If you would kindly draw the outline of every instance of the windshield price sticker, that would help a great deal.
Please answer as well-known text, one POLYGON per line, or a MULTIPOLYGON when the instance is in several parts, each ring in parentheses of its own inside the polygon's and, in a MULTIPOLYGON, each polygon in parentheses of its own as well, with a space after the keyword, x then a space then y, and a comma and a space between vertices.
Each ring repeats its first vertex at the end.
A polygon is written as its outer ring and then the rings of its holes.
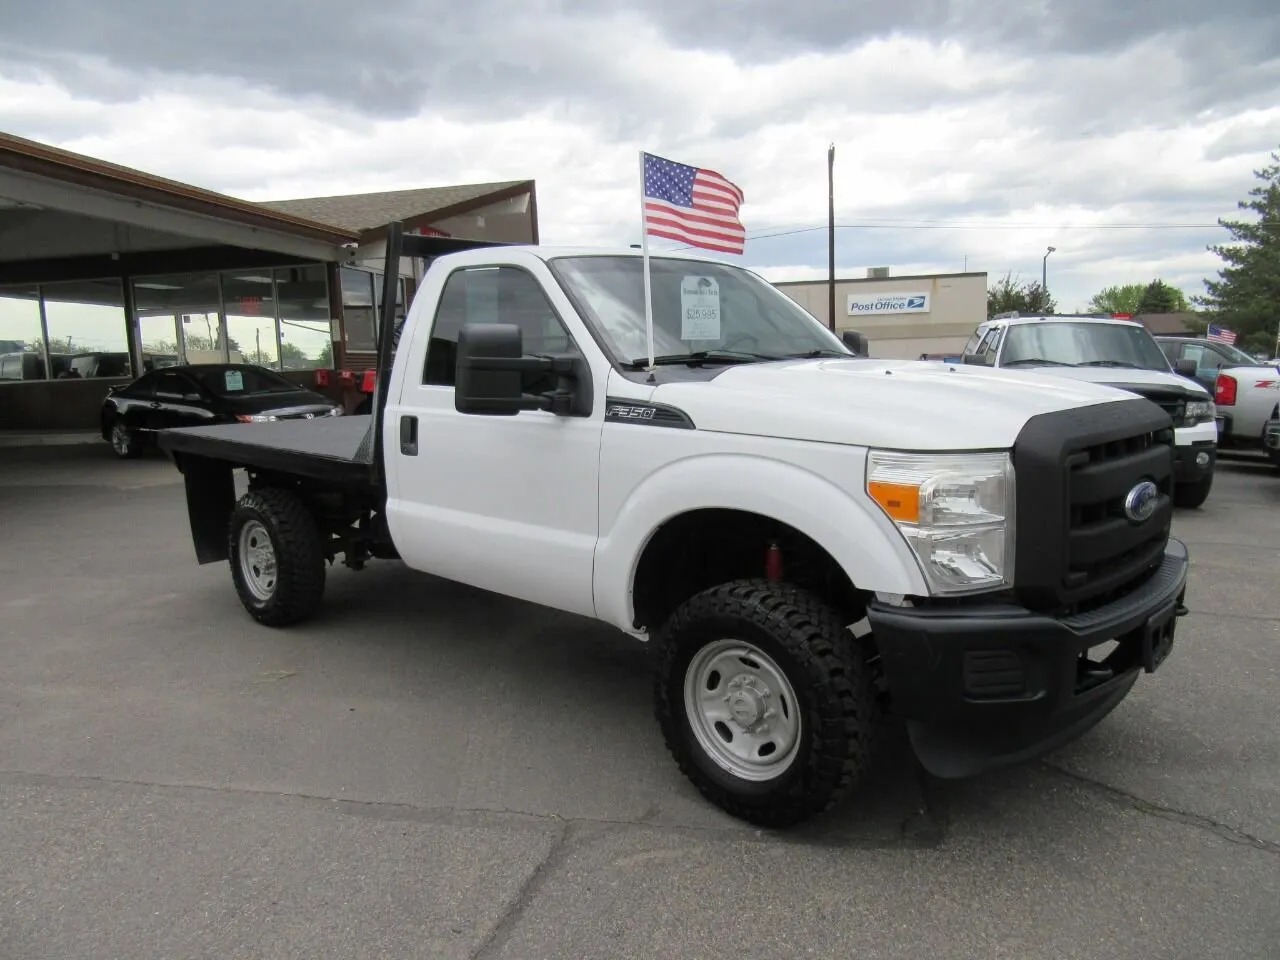
POLYGON ((226 391, 230 392, 243 391, 244 387, 243 372, 236 370, 229 370, 224 372, 224 381, 226 391))
POLYGON ((681 340, 719 340, 721 336, 721 313, 719 283, 710 277, 696 276, 687 276, 682 278, 680 290, 682 318, 681 340))

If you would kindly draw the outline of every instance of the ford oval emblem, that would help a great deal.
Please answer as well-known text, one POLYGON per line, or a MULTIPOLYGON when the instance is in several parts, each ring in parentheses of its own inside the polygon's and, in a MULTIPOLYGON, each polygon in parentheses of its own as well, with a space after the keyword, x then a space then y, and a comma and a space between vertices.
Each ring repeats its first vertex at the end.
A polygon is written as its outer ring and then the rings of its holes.
POLYGON ((1133 487, 1126 495, 1124 501, 1124 511, 1127 518, 1134 523, 1142 523, 1151 518, 1155 511, 1159 500, 1159 490, 1155 483, 1148 480, 1144 480, 1133 487))

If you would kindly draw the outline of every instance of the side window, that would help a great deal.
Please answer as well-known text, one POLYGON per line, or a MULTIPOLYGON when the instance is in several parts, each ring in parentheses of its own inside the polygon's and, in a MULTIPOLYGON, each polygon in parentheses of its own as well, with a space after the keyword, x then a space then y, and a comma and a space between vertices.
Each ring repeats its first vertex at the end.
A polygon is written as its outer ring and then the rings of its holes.
POLYGON ((1183 358, 1195 361, 1197 368, 1197 372, 1211 372, 1221 367, 1222 359, 1220 355, 1201 344, 1188 344, 1184 346, 1183 358))
POLYGON ((1166 340, 1158 340, 1157 342, 1164 354, 1171 364, 1177 364, 1179 357, 1179 349, 1181 345, 1175 342, 1171 342, 1166 340))
POLYGON ((193 384, 177 373, 161 373, 158 378, 156 386, 155 395, 158 399, 179 400, 187 401, 199 399, 199 393, 193 384))
POLYGON ((997 347, 1002 329, 997 327, 989 330, 983 338, 975 352, 978 356, 983 358, 986 362, 994 364, 996 356, 997 347))
POLYGON ((132 384, 128 391, 127 395, 134 397, 153 397, 160 375, 157 371, 145 374, 132 384))
MULTIPOLYGON (((423 384, 455 386, 456 348, 459 330, 466 324, 491 322, 513 323, 521 328, 525 354, 563 354, 576 352, 576 347, 536 279, 524 270, 514 266, 462 268, 451 274, 442 291, 428 346, 423 376, 423 384)), ((532 393, 554 389, 554 379, 538 374, 529 374, 523 389, 532 393)))

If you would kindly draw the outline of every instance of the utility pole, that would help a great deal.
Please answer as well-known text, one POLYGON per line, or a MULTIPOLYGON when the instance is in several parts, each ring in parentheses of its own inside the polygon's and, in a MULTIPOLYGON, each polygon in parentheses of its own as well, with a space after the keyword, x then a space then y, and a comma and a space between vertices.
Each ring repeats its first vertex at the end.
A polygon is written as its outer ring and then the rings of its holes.
POLYGON ((835 305, 836 301, 835 286, 835 229, 834 206, 834 168, 835 146, 831 142, 828 152, 829 221, 828 225, 829 267, 828 283, 829 303, 829 329, 834 333, 836 329, 836 319, 835 305))
POLYGON ((1054 253, 1056 248, 1049 245, 1042 261, 1042 293, 1047 296, 1047 260, 1050 254, 1054 253))

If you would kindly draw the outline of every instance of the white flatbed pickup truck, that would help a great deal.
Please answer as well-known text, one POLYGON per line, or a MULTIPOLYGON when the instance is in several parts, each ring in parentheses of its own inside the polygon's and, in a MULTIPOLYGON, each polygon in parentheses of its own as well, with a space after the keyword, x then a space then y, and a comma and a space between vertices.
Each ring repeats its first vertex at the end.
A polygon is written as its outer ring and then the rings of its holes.
MULTIPOLYGON (((1110 712, 1170 651, 1184 600, 1189 554, 1170 534, 1174 461, 1171 417, 1149 400, 1105 386, 976 367, 859 358, 809 314, 752 272, 711 260, 663 254, 650 260, 656 362, 648 363, 642 259, 636 250, 607 252, 496 245, 446 253, 392 225, 385 276, 394 279, 401 254, 431 259, 394 354, 386 336, 371 416, 168 430, 159 439, 184 474, 196 557, 202 564, 227 560, 240 601, 254 619, 271 627, 298 623, 320 606, 328 562, 359 568, 370 558, 398 558, 416 570, 602 621, 656 645, 656 718, 679 767, 711 802, 752 823, 781 828, 827 810, 866 770, 886 716, 905 719, 917 757, 936 776, 959 777, 1034 757, 1080 735, 1110 712), (235 469, 248 472, 248 492, 235 500, 235 469)), ((390 294, 380 329, 394 327, 390 294)))

